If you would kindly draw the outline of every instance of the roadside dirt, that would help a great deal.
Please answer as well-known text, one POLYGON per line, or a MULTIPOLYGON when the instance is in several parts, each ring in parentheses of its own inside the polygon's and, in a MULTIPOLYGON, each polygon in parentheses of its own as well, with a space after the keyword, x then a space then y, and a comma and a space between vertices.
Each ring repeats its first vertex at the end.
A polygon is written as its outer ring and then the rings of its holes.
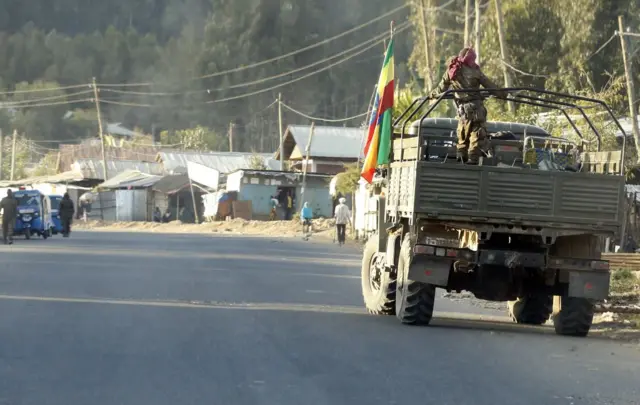
MULTIPOLYGON (((80 221, 75 222, 73 226, 76 229, 141 232, 174 233, 203 233, 257 235, 287 237, 302 237, 302 227, 300 222, 295 220, 289 221, 249 221, 241 219, 235 219, 228 221, 211 222, 199 224, 188 224, 177 221, 166 223, 140 222, 115 222, 93 221, 84 222, 80 221)), ((313 221, 313 238, 334 238, 334 225, 332 219, 318 219, 313 221)), ((350 230, 347 229, 347 238, 352 239, 350 230)))

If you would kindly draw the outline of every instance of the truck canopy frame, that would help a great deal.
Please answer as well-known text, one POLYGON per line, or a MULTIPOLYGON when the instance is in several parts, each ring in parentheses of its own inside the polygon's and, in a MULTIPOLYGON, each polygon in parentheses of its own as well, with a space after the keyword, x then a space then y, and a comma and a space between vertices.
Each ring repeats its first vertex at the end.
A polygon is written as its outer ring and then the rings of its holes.
MULTIPOLYGON (((492 97, 506 101, 556 110, 561 112, 583 144, 588 144, 592 142, 585 138, 567 111, 578 110, 595 136, 597 151, 601 151, 602 139, 599 132, 585 111, 592 108, 603 107, 622 134, 622 149, 620 165, 620 175, 624 175, 624 165, 626 150, 627 135, 611 109, 605 102, 597 99, 540 89, 520 87, 512 88, 482 89, 463 89, 457 90, 451 89, 446 91, 436 98, 434 102, 430 104, 424 113, 419 116, 420 128, 424 121, 443 100, 454 100, 454 94, 465 93, 479 93, 483 98, 487 98, 497 91, 505 92, 509 95, 505 97, 492 97), (587 104, 582 106, 577 104, 579 101, 587 104)), ((406 110, 393 122, 393 126, 400 131, 400 141, 405 137, 407 126, 422 109, 431 98, 427 97, 421 97, 414 100, 406 110)), ((423 141, 421 131, 418 131, 419 143, 423 141)))

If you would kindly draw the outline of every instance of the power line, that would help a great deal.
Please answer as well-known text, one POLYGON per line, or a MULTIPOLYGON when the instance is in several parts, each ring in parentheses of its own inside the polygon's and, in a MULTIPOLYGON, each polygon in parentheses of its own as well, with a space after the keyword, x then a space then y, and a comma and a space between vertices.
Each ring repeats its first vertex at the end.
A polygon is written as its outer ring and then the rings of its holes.
MULTIPOLYGON (((221 71, 192 78, 191 80, 197 80, 221 76, 257 67, 278 61, 321 46, 336 40, 352 33, 360 30, 370 25, 388 17, 408 7, 408 3, 395 8, 365 23, 359 25, 334 36, 305 47, 299 49, 276 57, 247 65, 221 71)), ((136 87, 151 86, 155 83, 146 82, 142 83, 103 84, 102 87, 136 87)))
POLYGON ((17 105, 20 105, 32 103, 38 103, 44 101, 57 100, 61 99, 65 99, 69 97, 91 93, 91 90, 87 90, 85 91, 68 94, 58 95, 49 97, 45 97, 27 100, 13 101, 7 101, 0 104, 2 107, 11 108, 17 105))
POLYGON ((67 101, 57 102, 43 103, 39 104, 23 105, 12 106, 4 107, 11 109, 22 109, 36 107, 41 107, 61 105, 74 104, 88 102, 92 102, 93 100, 91 97, 86 99, 66 100, 67 101))
MULTIPOLYGON (((102 91, 122 94, 141 95, 177 95, 193 93, 201 93, 205 92, 209 93, 231 89, 248 87, 291 75, 319 65, 350 53, 374 42, 379 42, 389 35, 388 30, 352 47, 325 58, 318 60, 307 65, 271 76, 251 81, 213 89, 207 89, 185 92, 163 92, 152 93, 129 91, 125 90, 107 89, 101 89, 102 91)), ((397 29, 403 29, 409 26, 411 22, 404 22, 399 25, 397 29)))
MULTIPOLYGON (((360 50, 344 57, 335 62, 313 71, 301 76, 269 87, 254 91, 234 96, 227 97, 215 100, 206 101, 201 104, 213 104, 231 101, 244 98, 249 97, 267 92, 286 86, 323 72, 341 64, 383 43, 387 38, 383 38, 377 40, 371 44, 360 50)), ((107 104, 135 107, 152 108, 157 106, 151 104, 120 101, 101 98, 100 101, 107 104)), ((396 33, 398 34, 406 30, 410 27, 410 23, 403 23, 402 26, 396 29, 396 33)))
MULTIPOLYGON (((206 102, 208 104, 225 102, 252 96, 274 90, 281 87, 294 83, 330 69, 345 62, 350 59, 363 53, 384 42, 386 40, 382 39, 363 49, 338 61, 312 72, 294 79, 266 88, 252 92, 239 95, 206 102)), ((406 26, 403 28, 397 29, 396 33, 406 30, 409 26, 406 26)))
POLYGON ((596 55, 600 52, 612 41, 617 37, 617 33, 614 33, 609 39, 592 54, 586 59, 588 60, 592 58, 592 57, 596 55))
POLYGON ((89 84, 81 84, 79 85, 75 85, 59 87, 52 88, 34 89, 20 90, 8 91, 0 92, 0 95, 24 94, 30 93, 47 92, 72 89, 90 86, 89 84))
POLYGON ((301 112, 291 107, 286 104, 281 102, 281 105, 287 109, 305 118, 309 119, 313 121, 318 121, 334 123, 344 122, 363 117, 368 116, 369 112, 362 113, 357 115, 345 118, 337 119, 331 119, 314 117, 301 112))

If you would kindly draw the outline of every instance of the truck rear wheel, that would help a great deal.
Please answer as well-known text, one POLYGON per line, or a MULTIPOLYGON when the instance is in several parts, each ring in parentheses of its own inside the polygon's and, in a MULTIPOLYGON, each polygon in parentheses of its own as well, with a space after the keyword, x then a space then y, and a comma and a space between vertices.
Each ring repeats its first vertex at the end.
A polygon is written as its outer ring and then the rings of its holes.
MULTIPOLYGON (((552 318, 556 334, 562 335, 583 337, 587 335, 592 324, 594 313, 594 303, 590 299, 565 296, 555 296, 553 303, 553 313, 552 318)), ((600 241, 598 237, 594 235, 577 235, 573 236, 564 236, 558 237, 551 252, 556 256, 572 257, 586 259, 593 259, 597 260, 601 258, 601 250, 600 241)))
POLYGON ((396 317, 403 323, 411 325, 420 325, 425 326, 429 324, 432 318, 434 307, 436 287, 430 284, 414 281, 408 279, 409 270, 412 259, 411 239, 406 237, 401 246, 398 269, 396 296, 396 317))
POLYGON ((508 304, 510 317, 516 322, 520 324, 537 325, 542 325, 548 320, 552 312, 553 304, 553 298, 548 295, 537 294, 519 298, 515 301, 509 301, 508 304))
POLYGON ((369 313, 377 315, 393 315, 395 312, 396 280, 393 274, 385 270, 381 262, 385 258, 377 250, 378 235, 375 234, 370 237, 365 246, 362 261, 361 274, 362 292, 365 305, 369 313))
POLYGON ((554 297, 554 308, 553 321, 556 334, 570 336, 582 337, 587 336, 593 321, 594 311, 594 303, 587 299, 574 297, 560 296, 554 297))

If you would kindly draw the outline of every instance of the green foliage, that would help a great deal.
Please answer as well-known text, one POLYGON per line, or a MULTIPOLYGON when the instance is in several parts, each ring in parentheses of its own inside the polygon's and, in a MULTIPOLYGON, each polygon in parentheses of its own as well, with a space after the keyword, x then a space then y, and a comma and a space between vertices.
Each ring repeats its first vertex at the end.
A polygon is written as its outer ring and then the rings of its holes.
POLYGON ((336 186, 336 191, 344 196, 345 195, 350 194, 357 190, 360 177, 360 170, 357 163, 345 165, 345 171, 337 175, 336 186))
POLYGON ((53 175, 57 174, 57 157, 58 159, 57 153, 51 152, 44 155, 31 174, 33 176, 40 176, 53 175))
POLYGON ((267 170, 267 166, 264 158, 261 156, 255 154, 251 156, 249 164, 249 169, 258 170, 267 170))
MULTIPOLYGON (((30 148, 24 136, 18 136, 16 140, 16 152, 14 174, 14 179, 20 179, 26 177, 27 168, 30 162, 30 148)), ((3 157, 1 171, 3 180, 9 180, 11 172, 12 136, 4 136, 2 152, 3 157)))
POLYGON ((188 129, 173 131, 163 131, 161 134, 161 141, 163 144, 180 145, 184 149, 199 151, 203 151, 222 150, 228 148, 227 140, 209 128, 198 126, 197 127, 188 129))
POLYGON ((627 269, 619 269, 612 271, 611 277, 611 289, 612 293, 623 293, 640 292, 640 279, 631 271, 627 269))

